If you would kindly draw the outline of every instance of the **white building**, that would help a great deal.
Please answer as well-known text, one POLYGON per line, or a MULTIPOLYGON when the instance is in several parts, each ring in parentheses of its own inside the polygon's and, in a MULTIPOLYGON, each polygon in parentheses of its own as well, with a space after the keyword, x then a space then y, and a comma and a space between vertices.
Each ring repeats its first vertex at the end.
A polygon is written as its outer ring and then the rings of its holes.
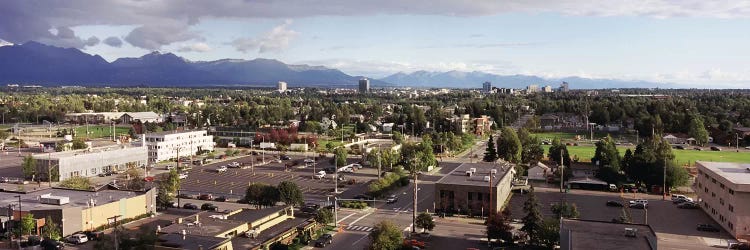
POLYGON ((141 146, 134 146, 119 145, 61 152, 36 154, 32 156, 36 161, 38 177, 46 181, 48 173, 51 173, 54 180, 57 172, 60 181, 67 179, 74 176, 92 177, 102 173, 115 172, 120 172, 132 168, 143 168, 147 163, 147 149, 141 146), (53 167, 48 169, 48 164, 53 167))
POLYGON ((527 173, 528 175, 528 179, 531 180, 546 180, 548 175, 552 175, 552 170, 544 164, 540 162, 534 166, 528 169, 527 173))
POLYGON ((207 134, 207 130, 197 130, 195 131, 168 131, 157 133, 146 134, 143 139, 148 149, 148 156, 149 162, 158 162, 177 158, 179 150, 179 157, 195 155, 198 151, 213 151, 214 147, 213 136, 207 134))
POLYGON ((529 93, 534 93, 539 92, 539 86, 537 85, 528 85, 526 90, 528 94, 529 93))
POLYGON ((696 161, 696 166, 698 174, 695 178, 695 183, 693 187, 696 191, 700 207, 718 224, 728 232, 735 238, 739 239, 750 240, 750 164, 744 163, 716 162, 710 162, 696 161))
POLYGON ((278 91, 281 92, 285 92, 287 89, 287 83, 283 81, 279 81, 278 84, 278 91))
POLYGON ((542 88, 543 92, 548 93, 549 93, 553 92, 552 87, 549 85, 547 85, 542 88))

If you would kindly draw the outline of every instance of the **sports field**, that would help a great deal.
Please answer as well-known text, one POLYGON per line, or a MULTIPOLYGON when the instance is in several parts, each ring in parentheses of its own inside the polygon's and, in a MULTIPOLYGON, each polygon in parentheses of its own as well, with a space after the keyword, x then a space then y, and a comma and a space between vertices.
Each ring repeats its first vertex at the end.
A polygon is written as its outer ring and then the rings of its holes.
MULTIPOLYGON (((111 127, 106 125, 100 126, 88 125, 88 138, 106 138, 112 135, 111 127)), ((76 127, 76 135, 80 137, 86 137, 86 133, 87 129, 86 126, 76 127)), ((128 134, 129 128, 131 127, 115 127, 116 131, 115 135, 124 135, 128 134)))
MULTIPOLYGON (((724 150, 726 151, 707 151, 685 150, 674 149, 672 150, 679 165, 692 164, 696 161, 708 161, 735 162, 750 163, 750 151, 744 150, 740 150, 740 152, 724 150)), ((568 150, 571 157, 578 156, 581 162, 590 162, 590 159, 594 156, 595 150, 595 146, 567 146, 568 150)), ((623 156, 627 148, 631 148, 631 150, 635 150, 634 147, 618 147, 618 150, 623 156)), ((549 145, 543 145, 546 154, 548 154, 549 145)))

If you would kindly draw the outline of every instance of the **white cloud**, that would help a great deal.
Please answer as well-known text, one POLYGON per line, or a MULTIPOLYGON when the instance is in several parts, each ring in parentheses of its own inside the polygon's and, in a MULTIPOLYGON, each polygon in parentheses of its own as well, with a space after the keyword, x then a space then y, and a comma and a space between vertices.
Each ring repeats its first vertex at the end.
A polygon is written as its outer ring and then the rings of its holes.
POLYGON ((203 42, 197 42, 199 43, 194 43, 186 45, 181 46, 178 50, 180 52, 200 52, 200 53, 204 52, 208 52, 212 50, 212 48, 207 44, 203 42))
POLYGON ((14 44, 9 42, 8 42, 4 40, 0 39, 0 47, 5 46, 9 46, 14 44))
POLYGON ((238 51, 246 53, 257 49, 258 53, 266 53, 270 52, 277 53, 286 49, 289 45, 290 41, 300 33, 287 28, 293 22, 287 19, 284 23, 275 27, 270 31, 257 38, 242 38, 236 39, 231 43, 238 51))

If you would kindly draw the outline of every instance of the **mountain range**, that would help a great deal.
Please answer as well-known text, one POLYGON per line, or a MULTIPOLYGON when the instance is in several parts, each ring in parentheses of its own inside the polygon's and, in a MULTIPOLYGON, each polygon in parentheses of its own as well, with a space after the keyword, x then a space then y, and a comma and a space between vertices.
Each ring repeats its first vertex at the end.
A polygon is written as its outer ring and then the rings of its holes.
POLYGON ((558 87, 562 82, 568 82, 571 88, 582 89, 625 88, 643 88, 664 87, 671 86, 671 84, 650 82, 646 81, 632 81, 613 79, 594 79, 578 77, 552 78, 546 78, 530 75, 499 75, 477 71, 469 72, 456 71, 440 72, 418 71, 408 74, 401 72, 379 79, 398 86, 429 87, 442 87, 449 88, 453 87, 472 88, 481 88, 483 83, 487 81, 491 82, 493 87, 504 88, 524 88, 530 85, 538 85, 540 88, 546 85, 550 85, 554 88, 558 87))
MULTIPOLYGON (((251 60, 227 59, 212 61, 190 61, 171 53, 153 52, 137 58, 120 58, 112 62, 108 62, 98 55, 91 55, 74 48, 63 48, 46 45, 36 42, 29 42, 19 45, 0 46, 0 84, 36 84, 50 86, 69 85, 92 86, 139 86, 162 87, 182 86, 187 87, 216 86, 237 86, 270 87, 275 86, 278 81, 285 81, 292 87, 316 86, 321 87, 355 87, 362 76, 352 76, 341 71, 323 66, 299 65, 291 65, 272 59, 255 59, 251 60)), ((499 75, 476 71, 470 72, 453 71, 445 72, 418 71, 408 74, 400 72, 380 79, 371 79, 371 87, 394 87, 403 86, 428 88, 432 87, 451 88, 481 88, 483 82, 490 81, 496 87, 523 88, 532 84, 558 86, 561 81, 569 82, 572 88, 587 89, 628 87, 629 88, 652 87, 665 87, 665 84, 642 81, 627 81, 612 79, 594 79, 574 77, 551 79, 527 75, 499 75)))
MULTIPOLYGON (((288 65, 280 61, 269 59, 240 60, 232 59, 193 62, 170 53, 153 52, 137 58, 120 58, 110 63, 97 55, 89 55, 77 49, 54 47, 35 42, 28 42, 21 45, 0 46, 0 83, 31 83, 49 86, 68 85, 95 86, 150 86, 154 87, 175 86, 197 87, 202 86, 247 86, 264 87, 276 86, 277 81, 286 81, 290 87, 300 86, 355 87, 362 76, 352 76, 335 69, 320 66, 298 65, 288 65)), ((372 79, 371 86, 389 86, 384 82, 372 79)))

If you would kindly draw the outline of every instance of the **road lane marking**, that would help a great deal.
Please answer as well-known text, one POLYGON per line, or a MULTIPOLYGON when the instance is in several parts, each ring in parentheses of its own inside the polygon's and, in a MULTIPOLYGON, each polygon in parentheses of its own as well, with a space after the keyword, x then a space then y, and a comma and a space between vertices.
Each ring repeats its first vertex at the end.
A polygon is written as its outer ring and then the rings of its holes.
POLYGON ((366 235, 357 240, 352 243, 352 246, 356 245, 358 242, 364 239, 369 237, 369 235, 366 235))
POLYGON ((355 224, 357 222, 361 220, 367 216, 368 216, 372 214, 372 212, 368 213, 360 217, 354 221, 348 224, 352 225, 350 224, 355 224))
POLYGON ((353 214, 350 214, 344 217, 338 221, 336 222, 339 223, 340 223, 344 220, 354 215, 355 215, 355 213, 351 213, 353 214))
POLYGON ((412 226, 413 226, 413 223, 411 224, 404 229, 403 231, 410 231, 412 226))

